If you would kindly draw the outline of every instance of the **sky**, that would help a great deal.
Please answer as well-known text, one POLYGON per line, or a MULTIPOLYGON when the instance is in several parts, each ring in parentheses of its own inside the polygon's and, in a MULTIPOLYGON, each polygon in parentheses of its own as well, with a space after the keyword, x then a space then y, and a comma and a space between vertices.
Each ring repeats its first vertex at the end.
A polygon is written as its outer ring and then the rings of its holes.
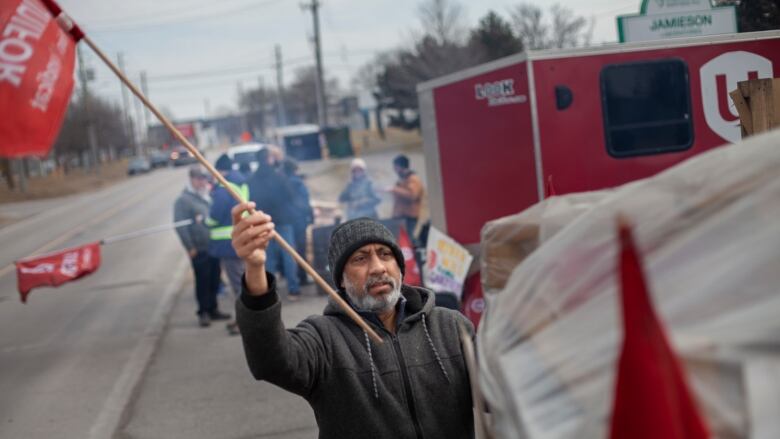
MULTIPOLYGON (((146 72, 148 83, 148 98, 178 120, 201 118, 235 111, 239 91, 257 87, 259 83, 275 87, 274 46, 281 45, 285 84, 292 82, 295 69, 315 64, 312 43, 313 27, 311 13, 301 7, 303 0, 59 0, 60 4, 103 51, 115 60, 122 53, 126 74, 139 85, 141 72, 146 72)), ((325 77, 336 77, 343 88, 349 88, 358 69, 383 51, 411 45, 414 35, 422 29, 418 16, 419 0, 321 0, 320 23, 325 77)), ((555 3, 571 8, 576 14, 595 20, 594 44, 617 41, 616 15, 637 14, 642 0, 531 0, 546 10, 555 3)), ((95 80, 89 83, 90 91, 121 105, 121 87, 118 80, 86 46, 82 45, 85 65, 95 70, 95 80)), ((521 2, 517 0, 459 0, 463 10, 463 24, 472 29, 489 10, 495 11, 509 21, 511 8, 521 2)), ((131 115, 137 115, 137 104, 131 101, 131 115)))

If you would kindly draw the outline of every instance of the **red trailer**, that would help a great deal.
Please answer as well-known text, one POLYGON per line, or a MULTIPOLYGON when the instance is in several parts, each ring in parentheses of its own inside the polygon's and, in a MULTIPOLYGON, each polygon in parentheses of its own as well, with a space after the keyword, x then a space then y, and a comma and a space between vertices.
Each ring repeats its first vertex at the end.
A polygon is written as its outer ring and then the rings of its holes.
POLYGON ((432 225, 474 251, 484 222, 523 210, 553 192, 559 194, 600 189, 647 177, 701 152, 741 138, 737 113, 727 94, 741 80, 770 77, 780 70, 780 31, 771 31, 583 48, 522 53, 448 75, 417 86, 421 114, 432 225))

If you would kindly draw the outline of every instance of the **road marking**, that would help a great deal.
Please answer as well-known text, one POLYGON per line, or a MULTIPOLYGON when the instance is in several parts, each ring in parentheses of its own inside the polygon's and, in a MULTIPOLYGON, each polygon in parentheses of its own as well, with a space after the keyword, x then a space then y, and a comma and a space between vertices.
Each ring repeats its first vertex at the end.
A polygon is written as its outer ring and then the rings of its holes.
POLYGON ((146 370, 157 351, 167 323, 174 306, 177 293, 181 291, 184 277, 190 261, 186 258, 180 258, 178 264, 172 273, 171 279, 147 328, 144 332, 108 396, 89 433, 88 439, 106 439, 113 438, 127 416, 127 411, 146 370))
MULTIPOLYGON (((80 233, 92 226, 106 220, 139 201, 148 194, 144 193, 137 193, 136 195, 129 198, 125 202, 115 206, 89 221, 78 226, 50 241, 46 243, 37 249, 30 253, 30 257, 48 252, 80 233)), ((15 269, 15 264, 11 263, 0 270, 0 279, 15 269)))

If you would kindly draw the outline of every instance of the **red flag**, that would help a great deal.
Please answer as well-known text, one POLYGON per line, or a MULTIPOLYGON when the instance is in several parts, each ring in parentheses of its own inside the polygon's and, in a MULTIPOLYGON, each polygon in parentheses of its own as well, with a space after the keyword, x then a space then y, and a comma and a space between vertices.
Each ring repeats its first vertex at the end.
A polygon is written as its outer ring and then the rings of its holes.
POLYGON ((480 272, 478 271, 466 278, 463 289, 462 308, 463 314, 471 321, 475 328, 478 328, 485 308, 485 303, 481 280, 480 272))
POLYGON ((96 242, 79 247, 75 247, 40 257, 17 261, 16 264, 18 285, 21 301, 26 302, 28 293, 34 288, 42 286, 58 286, 67 282, 78 279, 94 272, 100 267, 100 244, 96 242))
POLYGON ((620 260, 620 271, 624 334, 623 347, 619 361, 611 424, 611 439, 705 439, 710 436, 687 385, 683 369, 668 342, 663 328, 653 308, 640 262, 633 240, 630 226, 621 221, 619 227, 621 245, 620 260))
POLYGON ((404 256, 405 268, 405 272, 403 280, 405 284, 415 286, 422 286, 422 281, 420 271, 415 258, 414 248, 405 227, 401 226, 399 230, 398 244, 401 249, 404 256))
POLYGON ((34 155, 42 157, 47 155, 58 133, 66 111, 73 87, 73 75, 75 60, 75 41, 80 32, 77 27, 69 34, 63 31, 53 18, 51 8, 58 9, 52 1, 46 0, 46 6, 40 0, 5 0, 0 3, 0 112, 4 115, 0 120, 0 157, 18 157, 34 155))

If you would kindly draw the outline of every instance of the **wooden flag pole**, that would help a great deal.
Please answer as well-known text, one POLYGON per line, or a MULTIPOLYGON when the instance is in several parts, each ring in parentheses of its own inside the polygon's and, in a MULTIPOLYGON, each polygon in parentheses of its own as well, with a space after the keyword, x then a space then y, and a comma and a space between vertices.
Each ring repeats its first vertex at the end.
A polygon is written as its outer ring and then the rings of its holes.
MULTIPOLYGON (((145 96, 108 57, 93 42, 88 36, 84 35, 82 39, 109 68, 156 117, 223 186, 231 195, 239 204, 247 202, 231 186, 227 181, 188 140, 145 96)), ((291 255, 294 259, 315 281, 347 315, 378 343, 383 343, 382 339, 348 303, 292 248, 275 230, 271 236, 281 247, 291 255)), ((66 32, 70 32, 73 25, 72 21, 63 14, 56 20, 66 32), (71 28, 67 28, 69 24, 71 28)))

